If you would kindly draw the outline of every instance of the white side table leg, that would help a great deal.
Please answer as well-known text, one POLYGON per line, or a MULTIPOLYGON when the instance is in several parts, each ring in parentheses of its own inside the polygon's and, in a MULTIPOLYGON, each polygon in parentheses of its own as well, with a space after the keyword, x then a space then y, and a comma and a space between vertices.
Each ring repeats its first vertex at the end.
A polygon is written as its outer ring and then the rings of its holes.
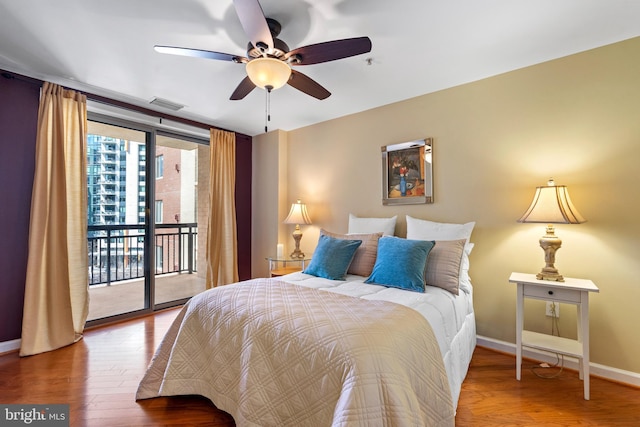
POLYGON ((578 307, 577 326, 578 324, 578 341, 582 343, 583 356, 581 360, 581 368, 580 372, 584 387, 584 400, 590 400, 590 368, 589 335, 589 321, 588 292, 581 292, 581 303, 578 307))
POLYGON ((523 323, 524 309, 523 305, 524 301, 524 285, 521 283, 517 283, 517 294, 516 317, 516 379, 521 380, 522 349, 522 339, 523 323))

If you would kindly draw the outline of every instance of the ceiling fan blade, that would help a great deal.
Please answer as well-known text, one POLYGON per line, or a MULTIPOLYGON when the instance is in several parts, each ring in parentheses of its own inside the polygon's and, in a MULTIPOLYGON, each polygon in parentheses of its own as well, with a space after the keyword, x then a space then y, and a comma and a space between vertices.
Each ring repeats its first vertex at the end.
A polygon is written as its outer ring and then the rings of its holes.
POLYGON ((224 53, 202 50, 189 48, 166 46, 157 45, 153 47, 157 52, 161 53, 185 56, 195 57, 227 61, 231 61, 239 63, 249 61, 245 58, 240 56, 224 53))
POLYGON ((367 37, 352 38, 337 40, 309 45, 297 48, 285 54, 285 59, 295 55, 299 58, 299 62, 292 62, 292 65, 307 65, 321 63, 340 59, 366 53, 371 51, 372 45, 371 40, 367 37))
POLYGON ((230 98, 230 100, 241 100, 247 95, 256 87, 247 75, 235 89, 230 98))
POLYGON ((299 72, 295 70, 292 70, 292 73, 287 83, 291 86, 307 94, 320 100, 328 98, 331 94, 329 91, 309 77, 304 74, 299 72))
POLYGON ((270 52, 274 46, 273 38, 261 6, 258 0, 233 0, 235 9, 244 30, 251 42, 255 47, 267 49, 270 52))

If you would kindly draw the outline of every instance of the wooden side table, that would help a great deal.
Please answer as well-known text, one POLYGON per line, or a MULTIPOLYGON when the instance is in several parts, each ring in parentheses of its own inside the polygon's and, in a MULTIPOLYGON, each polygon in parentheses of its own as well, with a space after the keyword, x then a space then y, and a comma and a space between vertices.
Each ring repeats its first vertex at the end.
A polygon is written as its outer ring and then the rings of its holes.
POLYGON ((518 273, 514 272, 510 277, 509 282, 517 284, 516 331, 516 379, 521 380, 522 346, 558 353, 579 358, 579 375, 584 384, 584 399, 588 401, 590 397, 589 382, 589 328, 588 301, 590 292, 600 292, 592 281, 583 279, 565 278, 564 282, 537 280, 535 274, 518 273), (577 340, 524 330, 524 298, 528 298, 563 303, 573 304, 577 306, 577 340))
POLYGON ((267 257, 266 259, 269 263, 269 271, 271 277, 276 277, 304 270, 306 264, 311 258, 297 258, 295 259, 289 258, 267 257))

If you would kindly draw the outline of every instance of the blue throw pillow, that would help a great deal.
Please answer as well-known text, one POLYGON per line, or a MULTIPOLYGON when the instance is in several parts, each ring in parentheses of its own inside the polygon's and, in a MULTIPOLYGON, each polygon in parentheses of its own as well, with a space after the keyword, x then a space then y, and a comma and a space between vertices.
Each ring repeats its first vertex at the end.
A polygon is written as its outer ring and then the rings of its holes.
POLYGON ((318 244, 313 254, 312 259, 309 265, 304 271, 304 273, 332 280, 344 280, 347 270, 353 259, 356 251, 363 241, 359 240, 338 239, 326 235, 320 235, 318 244))
POLYGON ((364 283, 376 284, 420 292, 424 292, 424 277, 426 264, 429 253, 435 245, 435 241, 412 240, 395 237, 382 237, 379 241, 376 261, 372 273, 364 283))

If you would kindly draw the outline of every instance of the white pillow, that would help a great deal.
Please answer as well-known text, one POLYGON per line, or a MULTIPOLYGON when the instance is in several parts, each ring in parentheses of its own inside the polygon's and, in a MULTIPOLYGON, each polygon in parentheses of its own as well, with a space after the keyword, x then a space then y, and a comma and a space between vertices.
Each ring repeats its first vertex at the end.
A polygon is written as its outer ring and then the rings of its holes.
POLYGON ((459 277, 460 281, 459 285, 461 290, 468 294, 472 292, 471 284, 468 272, 470 267, 469 256, 474 246, 469 240, 476 222, 471 222, 463 224, 443 223, 417 219, 406 214, 407 230, 407 239, 424 240, 454 240, 465 239, 466 241, 460 267, 459 277))
POLYGON ((352 214, 349 214, 348 234, 365 234, 382 232, 384 235, 393 236, 395 232, 395 228, 397 216, 394 216, 390 218, 359 218, 352 214))
MULTIPOLYGON (((465 246, 465 251, 462 256, 460 267, 459 276, 459 288, 463 291, 468 294, 472 294, 472 287, 471 280, 469 275, 469 271, 470 263, 468 254, 465 246)), ((473 244, 470 245, 473 246, 473 244)))
POLYGON ((465 252, 470 253, 473 246, 469 240, 476 222, 471 222, 463 224, 443 223, 417 219, 406 214, 407 230, 407 239, 426 240, 454 240, 465 239, 466 243, 465 252))

